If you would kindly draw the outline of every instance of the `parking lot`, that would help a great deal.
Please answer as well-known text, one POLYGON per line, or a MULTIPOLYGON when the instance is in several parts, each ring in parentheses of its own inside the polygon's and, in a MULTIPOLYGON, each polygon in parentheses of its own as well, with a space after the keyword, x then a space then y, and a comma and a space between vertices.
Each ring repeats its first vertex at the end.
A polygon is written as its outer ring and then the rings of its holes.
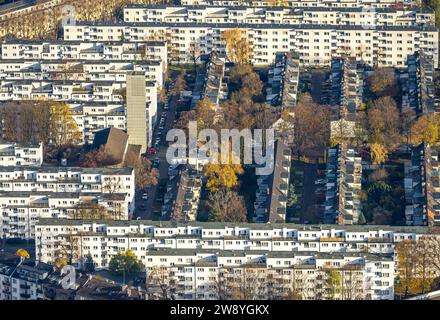
POLYGON ((325 165, 320 165, 312 163, 307 163, 299 161, 293 161, 293 174, 291 183, 295 185, 295 191, 298 200, 293 212, 290 222, 303 223, 321 223, 323 215, 326 189, 325 170, 325 165))

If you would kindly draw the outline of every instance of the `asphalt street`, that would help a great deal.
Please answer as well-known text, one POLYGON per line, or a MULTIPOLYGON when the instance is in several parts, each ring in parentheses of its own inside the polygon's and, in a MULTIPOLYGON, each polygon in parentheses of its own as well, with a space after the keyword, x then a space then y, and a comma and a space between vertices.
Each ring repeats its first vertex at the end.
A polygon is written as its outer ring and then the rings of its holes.
MULTIPOLYGON (((158 119, 156 127, 154 131, 153 142, 156 140, 161 114, 164 111, 168 114, 166 114, 165 126, 162 135, 159 152, 154 155, 148 155, 148 158, 152 161, 157 158, 159 159, 159 175, 158 182, 164 179, 168 179, 168 169, 169 165, 166 159, 166 152, 168 144, 166 140, 166 133, 173 127, 173 123, 176 117, 175 114, 178 103, 178 97, 171 97, 168 102, 169 109, 168 111, 163 110, 163 105, 161 105, 161 110, 158 110, 158 119)), ((142 194, 138 194, 136 200, 136 209, 134 215, 135 219, 139 217, 144 220, 154 219, 153 208, 158 206, 155 202, 158 196, 159 182, 157 185, 149 188, 146 193, 148 194, 148 201, 142 200, 142 194)))

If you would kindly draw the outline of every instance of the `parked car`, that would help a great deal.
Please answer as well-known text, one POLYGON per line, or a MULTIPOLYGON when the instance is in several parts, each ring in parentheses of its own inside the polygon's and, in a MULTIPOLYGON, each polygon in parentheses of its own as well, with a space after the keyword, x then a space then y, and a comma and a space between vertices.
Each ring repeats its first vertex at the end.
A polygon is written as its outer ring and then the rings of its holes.
POLYGON ((147 193, 143 193, 142 198, 142 200, 148 200, 148 194, 147 193))
POLYGON ((315 181, 315 185, 318 185, 327 183, 328 182, 324 179, 318 179, 315 181))
POLYGON ((146 153, 150 155, 154 155, 158 153, 158 150, 154 148, 149 148, 151 149, 148 149, 146 153))

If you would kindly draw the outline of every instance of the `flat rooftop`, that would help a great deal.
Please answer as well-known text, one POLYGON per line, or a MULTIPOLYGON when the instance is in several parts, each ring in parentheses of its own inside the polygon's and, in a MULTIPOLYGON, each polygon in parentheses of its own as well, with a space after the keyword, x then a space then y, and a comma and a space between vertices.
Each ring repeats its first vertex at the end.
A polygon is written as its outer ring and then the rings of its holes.
POLYGON ((307 231, 334 230, 344 230, 350 232, 386 231, 401 233, 410 233, 425 234, 430 232, 430 228, 423 226, 399 226, 377 225, 346 225, 344 226, 332 224, 317 224, 313 225, 309 224, 277 223, 232 223, 210 222, 197 222, 179 223, 171 221, 134 220, 126 221, 102 220, 78 220, 62 219, 40 218, 36 225, 62 225, 105 224, 109 226, 148 226, 160 228, 193 227, 200 227, 204 229, 222 229, 226 227, 232 228, 236 227, 243 228, 248 228, 258 230, 286 229, 290 230, 307 231))

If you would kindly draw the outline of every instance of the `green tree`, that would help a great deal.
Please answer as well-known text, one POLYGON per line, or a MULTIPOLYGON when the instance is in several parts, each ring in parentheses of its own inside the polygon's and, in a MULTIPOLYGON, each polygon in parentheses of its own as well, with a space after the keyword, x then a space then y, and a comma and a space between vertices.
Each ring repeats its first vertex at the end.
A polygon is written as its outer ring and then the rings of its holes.
POLYGON ((125 252, 120 252, 116 255, 112 257, 109 263, 109 268, 111 272, 118 275, 129 274, 135 274, 143 271, 145 268, 144 264, 138 260, 136 256, 130 249, 125 252))
POLYGON ((95 271, 95 267, 93 259, 91 255, 92 254, 88 254, 85 259, 84 266, 84 270, 86 273, 90 273, 95 271))
POLYGON ((340 274, 337 270, 333 269, 328 269, 324 272, 326 272, 326 279, 325 283, 329 293, 329 298, 330 300, 334 300, 337 295, 341 292, 342 284, 342 279, 340 274))
POLYGON ((295 192, 295 186, 292 184, 290 184, 289 189, 287 201, 287 207, 291 207, 295 206, 298 200, 298 198, 295 192))
POLYGON ((366 219, 363 213, 361 212, 359 215, 358 220, 358 224, 361 225, 367 224, 366 223, 366 219))
POLYGON ((435 24, 438 29, 440 26, 440 1, 438 0, 423 0, 422 3, 424 6, 428 6, 429 7, 435 11, 435 24))

